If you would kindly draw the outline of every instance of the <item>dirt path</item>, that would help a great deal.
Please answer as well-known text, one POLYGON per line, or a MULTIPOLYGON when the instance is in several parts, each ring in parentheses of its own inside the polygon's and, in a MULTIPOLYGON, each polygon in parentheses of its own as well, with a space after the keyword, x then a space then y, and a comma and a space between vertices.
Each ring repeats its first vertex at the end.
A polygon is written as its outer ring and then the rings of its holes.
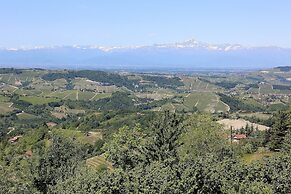
POLYGON ((20 88, 16 88, 12 91, 14 94, 15 91, 19 89, 20 88))
POLYGON ((222 101, 221 102, 227 107, 227 111, 230 111, 230 109, 229 105, 225 103, 222 101))
POLYGON ((195 107, 197 107, 199 103, 199 100, 198 100, 195 105, 195 107))
POLYGON ((77 90, 76 95, 76 100, 79 100, 79 90, 77 90))
POLYGON ((95 93, 95 95, 88 100, 92 101, 98 94, 99 93, 95 93))
POLYGON ((73 93, 70 93, 68 94, 64 97, 62 98, 64 99, 71 95, 73 93))
POLYGON ((201 81, 200 81, 197 86, 197 90, 198 90, 201 83, 201 81))
POLYGON ((227 111, 230 111, 230 109, 229 105, 225 103, 222 101, 221 102, 219 98, 216 94, 217 102, 216 104, 217 106, 219 101, 227 107, 227 111))
POLYGON ((273 87, 273 85, 268 83, 265 84, 270 85, 272 90, 274 90, 273 87))
POLYGON ((50 96, 56 92, 57 91, 54 91, 47 96, 50 96))
POLYGON ((10 77, 9 77, 7 82, 9 82, 12 76, 11 74, 10 77))
POLYGON ((171 103, 172 108, 175 110, 175 106, 171 103))
POLYGON ((9 85, 9 86, 14 88, 15 89, 11 92, 13 93, 20 88, 17 87, 12 85, 9 85))

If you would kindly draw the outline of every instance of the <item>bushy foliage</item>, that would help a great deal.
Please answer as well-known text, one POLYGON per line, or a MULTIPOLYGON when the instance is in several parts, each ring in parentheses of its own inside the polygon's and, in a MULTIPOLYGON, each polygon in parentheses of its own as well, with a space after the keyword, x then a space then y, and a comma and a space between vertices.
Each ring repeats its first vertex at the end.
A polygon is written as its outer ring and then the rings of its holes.
MULTIPOLYGON (((286 132, 281 145, 281 151, 272 157, 266 158, 261 161, 245 164, 234 154, 235 150, 225 139, 222 135, 223 131, 220 125, 215 122, 211 116, 203 114, 196 114, 189 116, 183 116, 166 112, 162 114, 157 114, 148 126, 139 125, 122 127, 103 143, 97 144, 99 150, 102 145, 103 155, 113 163, 114 169, 110 170, 103 169, 95 170, 84 167, 84 161, 90 155, 86 146, 79 144, 73 139, 68 139, 49 133, 47 129, 43 129, 31 134, 30 138, 25 137, 22 142, 17 143, 18 153, 11 154, 16 150, 8 145, 0 144, 7 151, 10 147, 10 153, 1 154, 0 164, 6 167, 0 169, 0 188, 7 193, 87 193, 91 194, 100 193, 230 193, 290 193, 291 184, 290 173, 291 166, 290 143, 290 133, 286 132), (17 156, 29 147, 33 150, 33 157, 28 159, 20 158, 15 159, 9 158, 5 159, 7 155, 17 156), (12 178, 17 174, 17 178, 12 178)), ((277 114, 276 119, 273 129, 279 129, 283 126, 289 126, 289 115, 277 114), (287 120, 283 123, 281 119, 287 120)), ((247 143, 241 146, 251 145, 247 143)))
MULTIPOLYGON (((277 151, 281 149, 284 142, 284 140, 287 134, 289 134, 291 131, 291 110, 287 110, 289 111, 280 111, 275 115, 274 119, 274 123, 271 128, 270 130, 270 134, 269 145, 270 149, 273 150, 277 151)), ((288 135, 287 138, 289 137, 288 135)))

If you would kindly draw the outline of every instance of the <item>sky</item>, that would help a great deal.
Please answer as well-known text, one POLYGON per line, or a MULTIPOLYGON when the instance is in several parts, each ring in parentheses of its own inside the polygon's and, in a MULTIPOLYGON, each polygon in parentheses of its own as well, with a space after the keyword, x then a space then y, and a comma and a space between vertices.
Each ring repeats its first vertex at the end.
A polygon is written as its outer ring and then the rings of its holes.
POLYGON ((40 46, 71 45, 127 46, 132 45, 151 45, 157 43, 168 43, 184 41, 190 39, 196 39, 204 42, 215 43, 239 43, 248 46, 270 46, 291 47, 291 0, 188 0, 0 0, 0 47, 13 48, 40 46))

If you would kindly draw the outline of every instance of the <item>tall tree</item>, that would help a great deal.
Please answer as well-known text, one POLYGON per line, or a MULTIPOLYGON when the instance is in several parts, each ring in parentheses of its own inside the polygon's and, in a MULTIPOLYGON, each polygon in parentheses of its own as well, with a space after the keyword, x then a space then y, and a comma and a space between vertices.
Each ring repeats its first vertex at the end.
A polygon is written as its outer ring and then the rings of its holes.
POLYGON ((269 146, 271 150, 275 151, 279 151, 282 147, 283 142, 286 135, 290 130, 291 132, 291 109, 287 110, 289 111, 280 111, 275 115, 274 119, 274 123, 271 129, 270 130, 270 141, 269 146))
POLYGON ((133 128, 130 128, 126 126, 119 129, 117 133, 113 135, 113 137, 110 142, 105 143, 102 149, 105 151, 105 156, 111 161, 112 161, 115 166, 120 167, 124 169, 129 169, 134 167, 140 160, 140 147, 143 145, 144 141, 145 133, 144 135, 141 129, 138 125, 133 128))
POLYGON ((222 152, 222 151, 227 149, 228 145, 221 135, 223 131, 220 125, 213 121, 211 117, 207 115, 199 114, 195 114, 185 121, 186 131, 181 136, 179 140, 181 146, 179 149, 179 154, 181 158, 186 159, 194 159, 199 156, 203 156, 209 154, 217 154, 222 152))
POLYGON ((52 136, 52 142, 47 151, 38 155, 35 153, 33 158, 33 162, 31 166, 31 173, 33 177, 33 182, 35 187, 40 191, 44 193, 48 192, 50 188, 57 184, 57 183, 66 179, 74 175, 77 168, 81 165, 81 160, 82 162, 86 153, 86 150, 83 150, 81 146, 74 143, 70 140, 65 139, 58 136, 52 136))
POLYGON ((146 145, 143 150, 144 150, 145 162, 149 163, 152 161, 173 161, 177 160, 177 150, 180 145, 178 141, 179 137, 184 130, 183 123, 183 117, 171 113, 168 111, 162 115, 155 120, 150 128, 153 130, 153 134, 148 140, 146 145))

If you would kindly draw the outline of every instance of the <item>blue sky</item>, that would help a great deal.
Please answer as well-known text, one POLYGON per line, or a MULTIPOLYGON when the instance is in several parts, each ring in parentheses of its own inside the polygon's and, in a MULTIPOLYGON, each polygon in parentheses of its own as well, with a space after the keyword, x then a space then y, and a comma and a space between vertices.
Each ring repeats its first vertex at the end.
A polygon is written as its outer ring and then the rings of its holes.
POLYGON ((194 38, 203 41, 213 43, 239 43, 251 46, 273 45, 285 47, 291 47, 291 0, 285 0, 191 0, 70 0, 0 0, 0 47, 27 47, 41 45, 45 46, 60 45, 102 45, 106 46, 119 45, 148 45, 156 43, 175 42, 194 38))

